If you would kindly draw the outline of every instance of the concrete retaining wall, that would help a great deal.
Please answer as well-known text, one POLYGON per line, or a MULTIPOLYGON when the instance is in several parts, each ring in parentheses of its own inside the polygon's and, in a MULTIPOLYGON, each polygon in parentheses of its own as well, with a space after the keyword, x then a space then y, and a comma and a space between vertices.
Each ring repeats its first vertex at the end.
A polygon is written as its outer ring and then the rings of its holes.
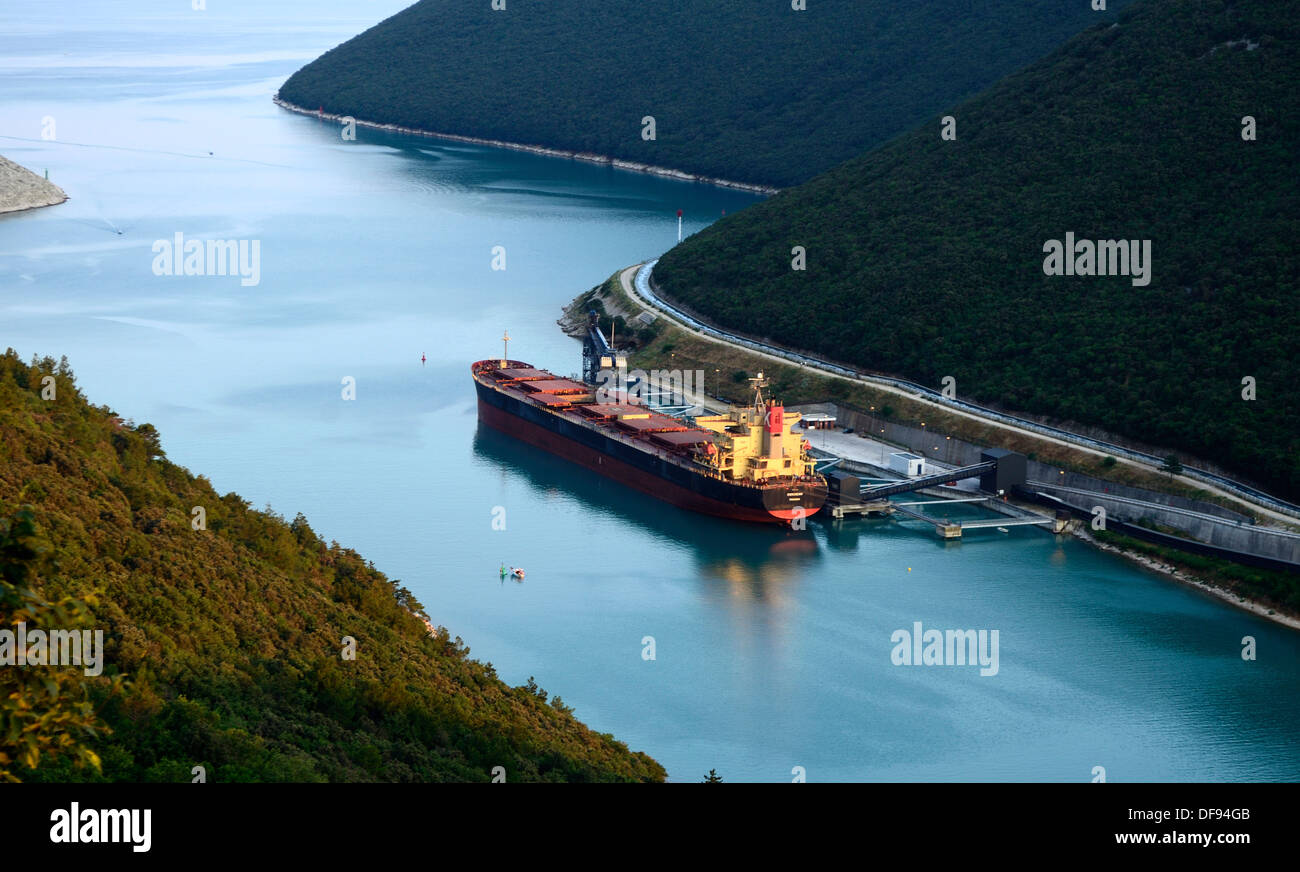
MULTIPOLYGON (((1239 555, 1257 555, 1265 559, 1300 564, 1300 539, 1250 525, 1245 515, 1211 503, 1105 481, 1089 475, 1068 470, 1062 475, 1059 467, 1028 460, 1028 480, 1090 491, 1088 495, 1057 493, 1058 499, 1090 515, 1093 506, 1100 505, 1106 509, 1108 520, 1134 522, 1146 518, 1164 526, 1182 531, 1189 537, 1239 555), (1156 505, 1198 512, 1221 520, 1191 517, 1177 512, 1161 511, 1156 505), (1141 507, 1107 500, 1106 496, 1119 496, 1155 504, 1141 507)), ((956 466, 979 463, 982 446, 916 426, 887 421, 870 414, 828 403, 799 407, 835 415, 839 426, 851 427, 876 439, 903 446, 928 459, 956 466)))

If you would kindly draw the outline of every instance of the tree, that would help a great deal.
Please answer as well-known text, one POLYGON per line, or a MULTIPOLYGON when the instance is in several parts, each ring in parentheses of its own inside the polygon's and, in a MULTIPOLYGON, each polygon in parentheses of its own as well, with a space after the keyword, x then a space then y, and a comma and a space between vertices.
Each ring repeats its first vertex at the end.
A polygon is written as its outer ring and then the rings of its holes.
POLYGON ((164 451, 161 446, 160 435, 155 426, 149 423, 144 423, 135 428, 135 432, 143 438, 149 459, 161 458, 166 456, 164 451))
MULTIPOLYGON (((88 687, 78 669, 44 668, 0 668, 0 782, 19 782, 16 766, 34 770, 43 759, 66 756, 79 768, 89 765, 99 772, 102 762, 89 743, 106 731, 88 697, 88 687)), ((19 623, 35 629, 70 628, 86 619, 93 596, 81 601, 69 598, 50 603, 33 588, 35 570, 49 561, 50 547, 38 531, 32 506, 24 506, 16 512, 0 518, 0 629, 16 633, 19 623)), ((121 679, 113 679, 114 691, 121 679)))
POLYGON ((722 777, 717 774, 715 769, 711 768, 706 777, 704 778, 702 783, 722 783, 723 781, 722 777))
POLYGON ((1171 454, 1165 457, 1161 467, 1161 471, 1165 472, 1172 476, 1178 475, 1182 473, 1183 467, 1179 459, 1176 455, 1171 454))

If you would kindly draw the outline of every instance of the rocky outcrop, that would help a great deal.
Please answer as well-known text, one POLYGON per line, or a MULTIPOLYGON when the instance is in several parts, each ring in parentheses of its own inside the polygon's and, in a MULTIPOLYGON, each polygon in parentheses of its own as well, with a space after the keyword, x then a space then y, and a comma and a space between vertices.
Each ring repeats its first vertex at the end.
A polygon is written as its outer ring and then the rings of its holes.
POLYGON ((66 193, 59 187, 23 167, 0 156, 0 213, 20 211, 58 204, 68 199, 66 193))

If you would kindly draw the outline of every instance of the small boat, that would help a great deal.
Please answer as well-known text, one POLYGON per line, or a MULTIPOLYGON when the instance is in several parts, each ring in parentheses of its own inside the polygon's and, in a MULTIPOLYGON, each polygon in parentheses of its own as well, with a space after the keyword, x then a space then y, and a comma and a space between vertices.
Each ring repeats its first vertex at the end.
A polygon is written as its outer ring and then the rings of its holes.
POLYGON ((1009 533, 1009 532, 1008 528, 1000 526, 996 528, 999 532, 1005 533, 1009 533))
POLYGON ((525 571, 521 568, 511 568, 511 575, 515 578, 519 580, 523 580, 525 576, 525 571))

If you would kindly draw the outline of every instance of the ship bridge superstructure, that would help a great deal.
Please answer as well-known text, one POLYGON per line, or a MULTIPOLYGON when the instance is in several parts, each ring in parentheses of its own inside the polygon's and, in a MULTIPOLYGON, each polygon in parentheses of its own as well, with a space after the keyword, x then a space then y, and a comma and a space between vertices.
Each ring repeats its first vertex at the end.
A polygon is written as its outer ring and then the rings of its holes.
POLYGON ((782 403, 763 398, 763 390, 769 384, 761 372, 749 380, 754 391, 754 401, 745 405, 733 405, 726 414, 698 416, 694 419, 696 426, 718 433, 717 454, 710 455, 708 461, 733 479, 761 482, 791 478, 814 477, 816 460, 811 454, 811 444, 794 430, 802 418, 799 412, 786 412, 782 403))

